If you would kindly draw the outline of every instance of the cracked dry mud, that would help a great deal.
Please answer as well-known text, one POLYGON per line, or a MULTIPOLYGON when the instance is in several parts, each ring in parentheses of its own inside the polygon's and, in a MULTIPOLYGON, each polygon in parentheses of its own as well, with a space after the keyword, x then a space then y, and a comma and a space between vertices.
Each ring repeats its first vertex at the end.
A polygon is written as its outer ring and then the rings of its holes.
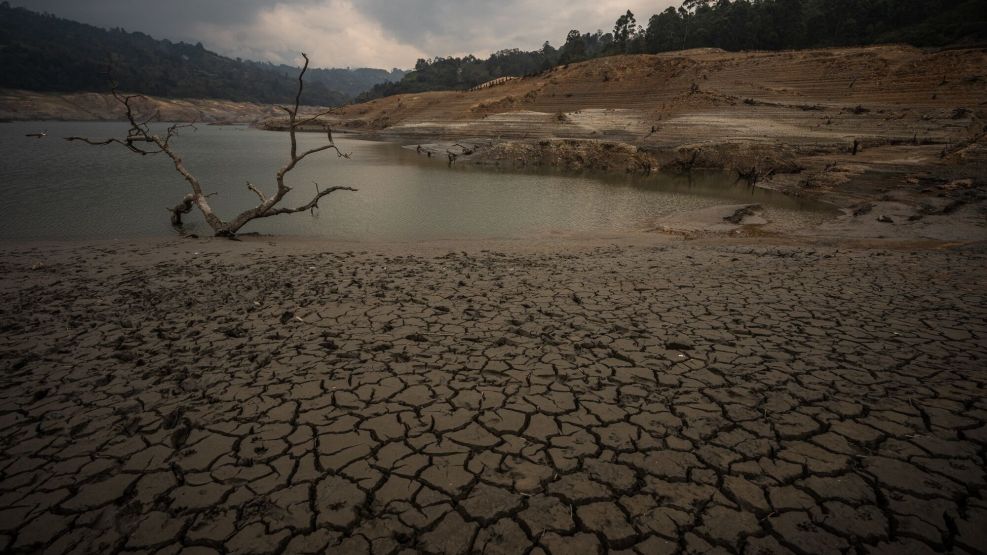
POLYGON ((632 553, 714 552, 773 553, 974 553, 987 551, 985 480, 987 348, 987 250, 865 250, 729 244, 596 247, 556 253, 483 251, 400 255, 390 252, 284 252, 257 244, 225 248, 217 242, 195 246, 88 245, 7 249, 1 256, 0 551, 16 553, 632 553))

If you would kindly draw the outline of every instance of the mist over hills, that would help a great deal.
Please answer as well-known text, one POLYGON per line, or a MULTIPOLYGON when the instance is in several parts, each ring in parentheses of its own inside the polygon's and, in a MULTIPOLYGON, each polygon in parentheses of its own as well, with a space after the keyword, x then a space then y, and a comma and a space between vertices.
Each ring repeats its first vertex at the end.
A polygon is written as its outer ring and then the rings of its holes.
MULTIPOLYGON (((267 103, 287 102, 294 99, 298 67, 228 58, 208 50, 203 45, 159 40, 140 32, 129 32, 119 28, 105 29, 21 8, 14 8, 4 1, 0 6, 0 88, 20 89, 49 92, 106 92, 109 88, 108 67, 121 90, 171 98, 200 98, 267 103)), ((388 70, 368 68, 346 69, 309 69, 303 99, 303 103, 331 106, 344 104, 375 85, 401 79, 406 72, 398 69, 388 70)))

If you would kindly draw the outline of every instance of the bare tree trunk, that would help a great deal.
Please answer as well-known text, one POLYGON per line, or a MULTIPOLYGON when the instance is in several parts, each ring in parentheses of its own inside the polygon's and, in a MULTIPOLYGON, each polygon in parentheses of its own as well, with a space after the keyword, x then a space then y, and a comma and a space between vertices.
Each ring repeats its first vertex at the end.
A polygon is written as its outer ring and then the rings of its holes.
POLYGON ((172 227, 181 228, 183 224, 182 219, 182 215, 192 211, 194 204, 194 195, 188 193, 179 204, 169 210, 172 212, 171 219, 172 227))
POLYGON ((315 197, 306 204, 296 208, 282 208, 277 206, 291 189, 286 183, 286 176, 303 160, 310 155, 327 150, 334 150, 339 158, 350 158, 349 154, 342 152, 334 143, 331 129, 327 127, 327 144, 301 152, 298 151, 296 132, 298 128, 328 114, 331 109, 299 120, 298 117, 305 76, 309 63, 308 55, 302 53, 304 64, 298 77, 298 86, 293 106, 278 106, 288 114, 290 144, 289 159, 276 175, 276 191, 270 198, 249 182, 246 187, 258 196, 260 201, 258 205, 242 212, 229 221, 225 221, 215 214, 199 181, 184 164, 180 155, 171 148, 170 141, 178 134, 179 130, 193 125, 171 125, 163 137, 150 132, 149 123, 156 118, 157 113, 144 120, 137 119, 132 102, 142 95, 120 95, 114 84, 112 91, 113 96, 125 109, 125 114, 130 126, 126 137, 97 140, 84 137, 65 137, 69 141, 80 141, 93 145, 120 144, 136 154, 151 155, 163 153, 170 158, 176 170, 188 184, 191 190, 176 207, 170 208, 172 226, 181 227, 183 214, 191 212, 193 205, 197 207, 216 236, 233 237, 245 225, 254 219, 313 210, 323 197, 340 190, 357 191, 351 187, 335 186, 320 190, 317 183, 315 197))

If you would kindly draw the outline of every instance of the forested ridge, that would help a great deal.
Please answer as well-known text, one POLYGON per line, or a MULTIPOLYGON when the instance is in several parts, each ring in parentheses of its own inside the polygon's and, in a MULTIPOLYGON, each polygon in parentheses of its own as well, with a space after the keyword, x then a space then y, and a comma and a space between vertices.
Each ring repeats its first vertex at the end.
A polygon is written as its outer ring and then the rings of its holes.
POLYGON ((616 54, 656 53, 694 48, 711 47, 732 51, 749 50, 774 50, 863 45, 900 42, 923 47, 987 41, 987 0, 686 0, 680 7, 667 9, 640 22, 630 10, 617 19, 612 30, 589 32, 571 30, 560 47, 556 48, 546 41, 540 50, 526 51, 515 49, 498 51, 484 60, 474 56, 419 59, 414 69, 399 82, 381 83, 357 99, 364 100, 401 93, 466 89, 503 76, 522 76, 535 74, 555 66, 616 54))
MULTIPOLYGON (((172 98, 204 98, 271 103, 288 102, 294 98, 298 68, 229 58, 205 49, 201 43, 195 44, 157 40, 143 33, 101 28, 13 7, 4 1, 0 6, 0 87, 52 92, 107 91, 109 87, 107 68, 111 68, 112 78, 122 90, 172 98)), ((346 103, 359 93, 387 80, 398 80, 405 74, 402 70, 361 69, 311 69, 307 75, 304 102, 317 105, 338 105, 346 103)))

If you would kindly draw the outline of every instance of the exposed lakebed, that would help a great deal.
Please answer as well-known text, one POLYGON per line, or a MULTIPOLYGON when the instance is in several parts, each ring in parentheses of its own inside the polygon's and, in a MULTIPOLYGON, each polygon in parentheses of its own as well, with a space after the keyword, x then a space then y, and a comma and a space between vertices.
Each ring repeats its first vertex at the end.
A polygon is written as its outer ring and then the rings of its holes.
MULTIPOLYGON (((359 192, 338 192, 324 199, 315 215, 280 216, 251 223, 241 231, 327 237, 353 241, 515 238, 558 235, 596 235, 653 229, 669 216, 719 205, 755 203, 763 205, 767 219, 785 229, 812 225, 833 215, 823 205, 760 189, 753 190, 723 173, 683 175, 627 176, 573 175, 550 172, 504 171, 448 166, 442 160, 430 159, 397 145, 337 137, 340 148, 353 154, 351 159, 340 159, 330 152, 311 156, 288 176, 293 189, 285 205, 305 204, 315 192, 315 181, 321 186, 344 185, 358 188, 359 192)), ((0 221, 0 239, 84 239, 166 235, 172 233, 165 208, 174 205, 189 189, 165 156, 138 156, 117 145, 97 147, 63 141, 62 136, 81 135, 98 138, 124 135, 127 125, 116 122, 31 122, 0 124, 0 190, 6 200, 6 214, 0 221), (44 129, 49 133, 41 140, 24 136, 44 129)), ((246 187, 247 181, 271 193, 275 173, 287 157, 288 135, 240 126, 201 126, 187 130, 173 143, 212 198, 213 207, 225 219, 258 201, 246 187)), ((315 146, 326 138, 315 134, 299 134, 300 148, 315 146)), ((209 233, 197 214, 193 214, 187 227, 191 232, 209 233)))

